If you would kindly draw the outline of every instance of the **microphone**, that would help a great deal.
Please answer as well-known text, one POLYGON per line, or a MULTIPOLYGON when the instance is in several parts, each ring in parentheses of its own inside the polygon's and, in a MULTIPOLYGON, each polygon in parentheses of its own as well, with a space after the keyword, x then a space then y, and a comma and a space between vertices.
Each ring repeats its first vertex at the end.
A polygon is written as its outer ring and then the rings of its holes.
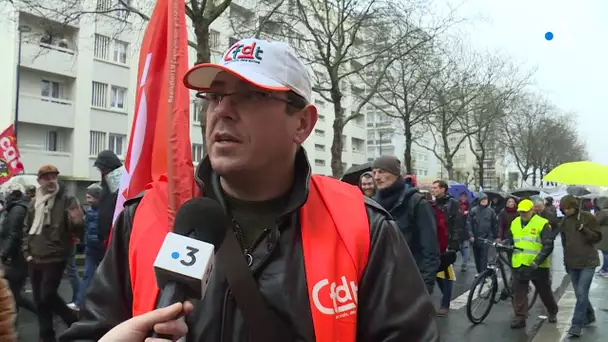
MULTIPOLYGON (((179 209, 174 220, 174 231, 167 234, 154 263, 154 270, 158 286, 161 290, 160 296, 157 302, 156 308, 163 308, 178 302, 183 302, 187 298, 202 299, 208 286, 210 276, 214 266, 214 252, 221 244, 230 223, 219 203, 209 198, 200 197, 188 200, 179 209)), ((164 336, 153 333, 152 337, 172 339, 170 336, 164 336)))

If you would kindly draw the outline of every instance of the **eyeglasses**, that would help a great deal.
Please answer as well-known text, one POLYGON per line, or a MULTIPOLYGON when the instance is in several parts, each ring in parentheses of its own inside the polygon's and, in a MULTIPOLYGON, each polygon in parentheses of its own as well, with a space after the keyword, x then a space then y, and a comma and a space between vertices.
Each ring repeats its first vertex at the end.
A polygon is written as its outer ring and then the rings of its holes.
POLYGON ((283 102, 294 107, 299 110, 304 108, 307 104, 303 98, 293 92, 287 92, 287 98, 280 97, 272 93, 254 90, 249 91, 243 91, 230 93, 214 92, 198 92, 196 96, 207 101, 210 105, 215 107, 221 103, 225 98, 232 97, 233 103, 241 108, 250 108, 261 104, 267 100, 274 100, 283 102))

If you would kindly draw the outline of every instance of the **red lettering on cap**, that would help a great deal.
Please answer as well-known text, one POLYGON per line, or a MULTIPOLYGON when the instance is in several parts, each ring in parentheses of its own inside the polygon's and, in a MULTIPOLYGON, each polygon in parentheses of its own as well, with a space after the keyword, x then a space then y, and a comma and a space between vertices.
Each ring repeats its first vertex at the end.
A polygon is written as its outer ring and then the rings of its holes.
POLYGON ((254 59, 253 53, 254 53, 256 45, 256 42, 254 42, 250 45, 245 45, 241 48, 240 52, 237 57, 239 60, 240 58, 247 59, 254 59))

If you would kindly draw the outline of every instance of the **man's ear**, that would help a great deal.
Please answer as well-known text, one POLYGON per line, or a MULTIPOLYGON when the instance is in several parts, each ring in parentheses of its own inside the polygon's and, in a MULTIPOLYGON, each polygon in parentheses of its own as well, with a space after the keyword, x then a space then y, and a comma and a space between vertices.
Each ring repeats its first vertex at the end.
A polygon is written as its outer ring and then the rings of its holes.
POLYGON ((311 133, 315 126, 318 119, 318 115, 317 110, 315 106, 310 104, 303 109, 297 113, 293 114, 299 118, 298 125, 294 137, 294 142, 300 146, 308 137, 311 133))

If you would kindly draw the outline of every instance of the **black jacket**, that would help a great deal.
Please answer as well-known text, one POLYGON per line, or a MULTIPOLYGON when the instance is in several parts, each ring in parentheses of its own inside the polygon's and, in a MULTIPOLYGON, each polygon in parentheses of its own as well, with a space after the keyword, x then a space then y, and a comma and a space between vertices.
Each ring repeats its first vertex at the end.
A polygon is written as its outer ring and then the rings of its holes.
POLYGON ((465 234, 464 219, 461 210, 459 201, 447 193, 444 197, 436 199, 436 203, 445 215, 448 232, 448 249, 458 251, 460 248, 461 242, 465 234))
MULTIPOLYGON (((386 212, 373 201, 365 199, 370 224, 371 246, 368 264, 358 289, 358 341, 439 341, 439 334, 432 302, 417 271, 414 261, 405 241, 386 212)), ((301 238, 299 233, 298 216, 299 208, 305 203, 310 179, 310 167, 302 150, 296 161, 296 177, 287 209, 276 230, 269 231, 253 250, 252 271, 270 308, 275 311, 292 333, 291 341, 314 341, 314 331, 306 281, 301 238)), ((128 260, 129 239, 136 200, 126 202, 125 210, 118 219, 109 249, 98 270, 85 299, 84 306, 81 310, 81 320, 74 324, 61 336, 60 341, 96 341, 115 326, 131 317, 132 296, 128 260)), ((186 318, 189 328, 188 341, 195 342, 204 341, 223 342, 246 341, 246 334, 241 314, 222 279, 213 275, 204 299, 195 303, 195 312, 186 318)), ((197 171, 197 178, 205 185, 205 195, 213 198, 221 195, 210 186, 212 177, 217 177, 210 168, 209 160, 205 158, 197 171)))
POLYGON ((29 198, 25 196, 17 197, 9 197, 6 200, 6 218, 3 224, 3 235, 0 241, 1 245, 0 250, 2 254, 1 256, 3 263, 10 263, 16 265, 24 265, 24 259, 21 247, 22 243, 24 224, 27 213, 29 202, 29 198))
POLYGON ((374 198, 385 205, 385 208, 395 220, 399 229, 405 238, 417 264, 420 273, 425 283, 428 292, 432 293, 434 289, 436 281, 436 275, 440 266, 440 255, 434 211, 431 206, 417 189, 406 186, 395 199, 382 199, 382 191, 378 191, 374 198))
MULTIPOLYGON (((99 236, 99 240, 103 242, 107 240, 110 230, 117 199, 118 191, 111 192, 106 180, 102 177, 101 184, 103 190, 102 195, 99 201, 99 224, 98 228, 99 236)), ((100 152, 94 163, 94 166, 100 169, 104 169, 111 171, 120 168, 122 164, 119 158, 110 150, 106 150, 101 152, 100 152)))

